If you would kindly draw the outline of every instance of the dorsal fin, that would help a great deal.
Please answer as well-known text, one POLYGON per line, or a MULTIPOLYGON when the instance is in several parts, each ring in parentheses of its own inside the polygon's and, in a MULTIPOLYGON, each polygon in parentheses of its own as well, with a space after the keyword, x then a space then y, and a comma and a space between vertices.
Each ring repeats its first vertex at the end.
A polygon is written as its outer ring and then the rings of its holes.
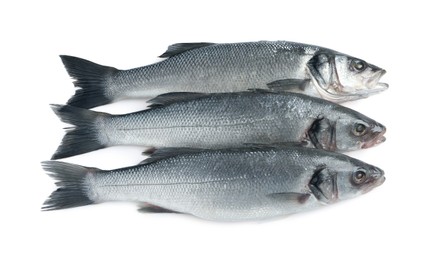
POLYGON ((207 93, 189 92, 173 92, 171 93, 167 93, 159 95, 156 97, 152 99, 147 101, 150 105, 149 104, 149 108, 155 108, 165 106, 173 103, 185 101, 192 100, 206 96, 211 95, 207 93))
POLYGON ((166 52, 159 56, 161 58, 168 58, 182 53, 193 49, 214 45, 216 43, 201 42, 199 43, 179 43, 171 45, 170 45, 166 51, 166 52))
POLYGON ((150 157, 140 162, 139 164, 147 164, 155 162, 164 159, 184 154, 203 152, 209 149, 195 148, 179 147, 170 147, 168 148, 160 148, 153 151, 153 153, 152 154, 152 149, 149 149, 144 152, 143 151, 143 155, 149 155, 150 157))

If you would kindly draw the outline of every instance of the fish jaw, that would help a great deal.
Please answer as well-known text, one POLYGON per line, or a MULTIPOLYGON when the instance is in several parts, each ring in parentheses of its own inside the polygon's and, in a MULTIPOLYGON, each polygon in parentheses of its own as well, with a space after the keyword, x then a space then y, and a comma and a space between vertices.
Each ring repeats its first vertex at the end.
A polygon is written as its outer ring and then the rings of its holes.
POLYGON ((387 72, 386 70, 378 68, 378 71, 377 71, 370 77, 365 81, 364 86, 366 86, 366 91, 373 93, 381 92, 389 88, 389 86, 387 83, 379 82, 380 80, 387 72))
POLYGON ((386 127, 382 125, 379 124, 378 126, 375 126, 373 130, 375 137, 368 141, 363 143, 361 146, 361 149, 366 149, 375 146, 384 142, 385 142, 386 138, 384 135, 386 132, 386 127))
POLYGON ((378 82, 373 87, 366 89, 359 89, 349 92, 341 91, 346 88, 340 84, 335 84, 327 89, 325 89, 314 83, 315 88, 319 94, 320 97, 327 100, 337 103, 341 103, 366 98, 372 95, 377 94, 386 90, 390 87, 387 83, 378 82), (337 90, 337 91, 332 92, 329 90, 337 90))

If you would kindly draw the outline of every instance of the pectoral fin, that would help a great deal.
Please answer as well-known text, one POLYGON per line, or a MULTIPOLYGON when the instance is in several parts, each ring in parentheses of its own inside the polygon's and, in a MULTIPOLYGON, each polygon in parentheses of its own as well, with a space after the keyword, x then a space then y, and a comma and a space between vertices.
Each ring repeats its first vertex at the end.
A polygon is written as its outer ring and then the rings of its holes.
POLYGON ((296 204, 303 204, 310 198, 310 194, 303 193, 287 192, 283 192, 281 193, 274 193, 267 195, 270 198, 277 200, 277 201, 288 202, 296 204))
POLYGON ((283 91, 296 90, 294 89, 301 90, 305 90, 306 85, 311 81, 307 79, 283 79, 281 80, 274 81, 272 82, 267 84, 268 88, 273 89, 271 90, 283 91))

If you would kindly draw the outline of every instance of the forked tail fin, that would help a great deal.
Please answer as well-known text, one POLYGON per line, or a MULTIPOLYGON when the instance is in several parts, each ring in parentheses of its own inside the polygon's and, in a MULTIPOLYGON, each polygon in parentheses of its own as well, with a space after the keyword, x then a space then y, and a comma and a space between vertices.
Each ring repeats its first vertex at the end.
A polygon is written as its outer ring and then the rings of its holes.
POLYGON ((74 125, 73 127, 69 127, 61 143, 54 154, 51 159, 55 160, 85 153, 104 148, 107 147, 100 137, 100 130, 97 126, 97 119, 110 116, 109 114, 89 110, 66 105, 68 106, 60 105, 51 105, 53 110, 63 122, 74 125))
POLYGON ((100 65, 87 60, 71 56, 63 55, 59 55, 68 73, 74 80, 74 85, 78 88, 72 98, 69 99, 68 104, 74 106, 84 108, 91 108, 112 102, 112 98, 105 94, 108 87, 109 79, 111 75, 118 71, 116 68, 100 65))
POLYGON ((86 178, 87 174, 94 174, 92 173, 100 170, 95 168, 90 168, 58 161, 46 161, 41 163, 43 168, 51 177, 57 180, 56 184, 59 188, 54 191, 44 203, 42 207, 43 211, 51 210, 55 210, 82 206, 92 204, 95 202, 89 198, 89 187, 86 178))

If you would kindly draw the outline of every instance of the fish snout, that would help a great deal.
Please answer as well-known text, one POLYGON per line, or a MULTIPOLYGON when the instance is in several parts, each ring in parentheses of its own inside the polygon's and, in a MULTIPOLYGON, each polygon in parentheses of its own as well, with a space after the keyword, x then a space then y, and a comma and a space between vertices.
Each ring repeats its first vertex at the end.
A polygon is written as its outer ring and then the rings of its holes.
POLYGON ((374 185, 372 186, 376 187, 382 185, 385 181, 385 174, 383 170, 379 168, 374 168, 371 175, 372 181, 374 185))
POLYGON ((372 171, 371 177, 378 180, 384 177, 384 173, 385 174, 383 170, 379 168, 375 167, 372 171))
POLYGON ((382 77, 387 73, 387 71, 378 67, 374 67, 376 68, 372 68, 372 74, 369 78, 365 84, 372 92, 380 92, 385 90, 389 88, 389 86, 388 84, 383 82, 379 82, 382 77))
POLYGON ((376 75, 380 77, 384 75, 385 73, 386 75, 386 70, 373 64, 368 63, 368 67, 370 68, 371 72, 376 74, 376 75))
POLYGON ((386 132, 386 127, 383 125, 379 123, 377 123, 371 130, 371 139, 363 143, 361 147, 363 149, 369 148, 381 143, 385 142, 386 138, 384 135, 386 132))
POLYGON ((362 188, 363 193, 366 193, 377 187, 382 185, 385 181, 386 180, 384 171, 379 168, 375 167, 372 167, 370 171, 369 177, 362 188))

